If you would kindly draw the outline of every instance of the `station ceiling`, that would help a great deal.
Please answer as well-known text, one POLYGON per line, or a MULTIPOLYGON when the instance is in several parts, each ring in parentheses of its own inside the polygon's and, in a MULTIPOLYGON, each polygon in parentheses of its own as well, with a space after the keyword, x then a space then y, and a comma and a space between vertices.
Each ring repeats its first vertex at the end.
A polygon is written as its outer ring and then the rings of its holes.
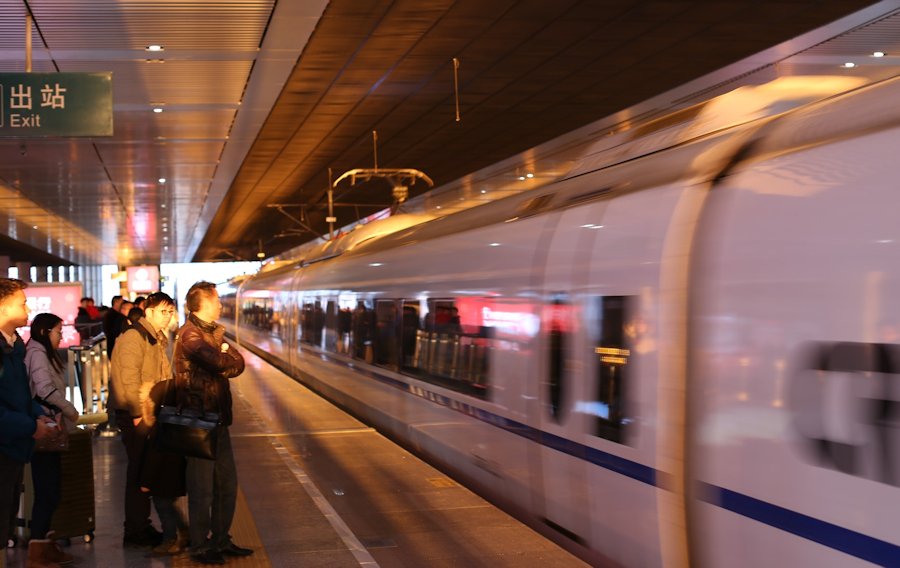
MULTIPOLYGON (((24 72, 26 15, 32 14, 34 73, 113 71, 114 136, 89 139, 0 139, 0 199, 5 213, 0 220, 0 253, 39 264, 36 249, 65 264, 131 264, 246 259, 276 254, 327 232, 327 186, 348 169, 374 167, 420 169, 439 186, 590 123, 603 120, 619 129, 749 82, 793 74, 857 74, 873 81, 897 73, 900 62, 900 3, 846 0, 656 1, 620 0, 230 0, 0 0, 0 72, 24 72), (874 62, 872 50, 887 52, 874 62)), ((391 186, 379 181, 339 185, 334 195, 338 227, 391 205, 391 186)), ((421 180, 410 188, 411 198, 429 189, 421 180)))

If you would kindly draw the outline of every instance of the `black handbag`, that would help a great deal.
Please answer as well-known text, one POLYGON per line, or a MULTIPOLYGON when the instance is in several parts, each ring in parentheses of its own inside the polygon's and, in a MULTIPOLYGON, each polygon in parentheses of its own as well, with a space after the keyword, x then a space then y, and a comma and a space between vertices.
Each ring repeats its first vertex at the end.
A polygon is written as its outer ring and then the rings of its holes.
MULTIPOLYGON (((159 408, 154 436, 155 447, 158 451, 175 453, 190 457, 212 460, 216 460, 220 421, 218 413, 189 407, 185 408, 182 402, 175 404, 163 404, 159 408)), ((172 400, 168 395, 166 401, 172 400)))

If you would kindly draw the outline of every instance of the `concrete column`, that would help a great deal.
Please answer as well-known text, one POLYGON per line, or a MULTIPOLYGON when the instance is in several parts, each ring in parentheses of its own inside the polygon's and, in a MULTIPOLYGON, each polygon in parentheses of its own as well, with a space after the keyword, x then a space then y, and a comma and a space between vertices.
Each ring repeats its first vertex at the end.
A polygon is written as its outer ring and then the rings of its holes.
POLYGON ((7 278, 9 274, 10 262, 10 256, 0 256, 0 277, 7 278))
POLYGON ((31 262, 17 262, 16 267, 18 270, 18 279, 19 279, 25 282, 32 282, 31 273, 31 262))

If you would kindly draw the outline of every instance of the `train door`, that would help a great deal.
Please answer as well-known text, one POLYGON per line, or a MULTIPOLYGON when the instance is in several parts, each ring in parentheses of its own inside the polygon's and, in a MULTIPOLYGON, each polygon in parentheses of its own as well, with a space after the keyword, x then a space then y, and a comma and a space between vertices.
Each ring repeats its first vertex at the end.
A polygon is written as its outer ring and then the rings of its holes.
POLYGON ((608 551, 612 562, 627 566, 683 565, 686 542, 683 496, 679 485, 671 482, 683 475, 682 451, 684 442, 683 424, 669 413, 672 406, 683 408, 684 370, 674 353, 683 336, 684 316, 674 308, 683 305, 684 286, 679 287, 671 275, 685 272, 686 257, 677 246, 693 225, 681 215, 695 190, 679 184, 623 193, 608 200, 601 219, 587 219, 573 228, 589 237, 587 283, 578 291, 583 330, 578 356, 584 370, 585 392, 577 408, 584 416, 586 482, 591 491, 582 506, 591 513, 591 534, 585 535, 594 550, 608 551))
POLYGON ((594 207, 565 210, 560 214, 556 228, 539 250, 547 256, 543 272, 540 349, 539 366, 534 371, 538 388, 536 396, 539 403, 538 422, 542 442, 538 447, 542 479, 542 502, 546 524, 575 542, 584 545, 590 525, 587 507, 586 464, 581 449, 587 424, 587 416, 578 410, 579 402, 585 398, 585 368, 575 355, 581 350, 584 339, 580 321, 581 293, 587 278, 586 268, 591 236, 585 231, 571 230, 584 225, 601 222, 602 205, 594 207))

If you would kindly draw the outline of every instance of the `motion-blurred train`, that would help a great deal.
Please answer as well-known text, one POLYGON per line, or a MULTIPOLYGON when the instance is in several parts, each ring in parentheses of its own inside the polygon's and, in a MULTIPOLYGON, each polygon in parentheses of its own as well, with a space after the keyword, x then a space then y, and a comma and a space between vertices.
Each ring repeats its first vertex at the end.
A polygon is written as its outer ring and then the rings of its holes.
POLYGON ((632 566, 829 566, 900 565, 900 157, 900 79, 859 86, 847 77, 787 78, 733 92, 618 133, 596 137, 568 172, 532 190, 445 216, 401 214, 303 249, 294 261, 246 279, 230 302, 240 343, 254 346, 292 375, 432 460, 593 564, 632 566))

